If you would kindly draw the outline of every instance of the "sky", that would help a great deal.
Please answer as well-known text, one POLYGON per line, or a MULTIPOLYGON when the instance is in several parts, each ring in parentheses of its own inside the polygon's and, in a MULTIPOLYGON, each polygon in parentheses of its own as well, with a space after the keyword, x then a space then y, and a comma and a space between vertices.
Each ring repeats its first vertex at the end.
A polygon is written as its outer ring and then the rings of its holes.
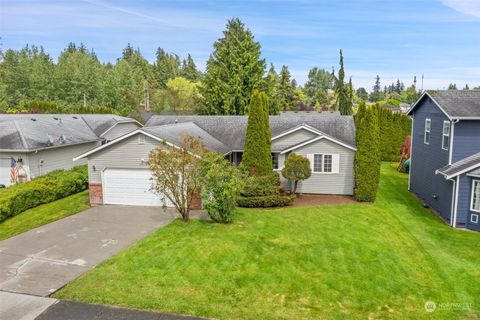
POLYGON ((383 86, 399 79, 407 85, 412 84, 413 77, 417 75, 419 89, 424 74, 424 89, 444 89, 452 82, 463 88, 467 82, 470 87, 480 86, 480 0, 288 0, 198 1, 180 0, 172 1, 96 0, 46 1, 0 0, 0 37, 1 49, 20 49, 27 44, 41 45, 55 60, 69 42, 83 43, 95 52, 102 62, 115 62, 128 42, 140 50, 149 61, 154 62, 156 48, 161 47, 184 58, 189 52, 203 71, 215 40, 221 37, 228 18, 239 17, 253 33, 262 46, 262 57, 279 68, 286 64, 299 84, 306 83, 309 69, 315 66, 329 70, 338 66, 338 50, 343 49, 346 75, 352 77, 355 87, 364 87, 370 91, 378 73, 383 86))

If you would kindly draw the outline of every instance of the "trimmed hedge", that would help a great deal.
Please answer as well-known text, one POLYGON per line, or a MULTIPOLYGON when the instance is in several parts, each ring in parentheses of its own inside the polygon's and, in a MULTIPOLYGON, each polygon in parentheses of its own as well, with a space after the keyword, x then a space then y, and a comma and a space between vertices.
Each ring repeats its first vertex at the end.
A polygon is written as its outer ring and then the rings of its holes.
POLYGON ((0 191, 0 222, 1 222, 26 210, 79 192, 88 188, 88 175, 86 166, 79 166, 67 171, 63 170, 56 170, 32 180, 24 184, 20 184, 14 185, 0 191))
POLYGON ((266 207, 277 207, 288 206, 292 205, 296 197, 295 195, 289 195, 285 196, 277 195, 267 195, 269 196, 247 197, 239 197, 237 200, 237 204, 241 207, 253 208, 266 207))

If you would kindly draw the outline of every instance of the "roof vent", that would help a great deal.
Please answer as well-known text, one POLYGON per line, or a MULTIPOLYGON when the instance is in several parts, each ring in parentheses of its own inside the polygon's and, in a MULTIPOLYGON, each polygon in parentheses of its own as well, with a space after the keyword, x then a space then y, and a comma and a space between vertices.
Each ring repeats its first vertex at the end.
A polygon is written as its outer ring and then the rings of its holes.
POLYGON ((74 116, 71 117, 74 119, 78 119, 78 117, 74 116))
POLYGON ((66 138, 65 135, 61 135, 59 139, 61 144, 64 144, 66 142, 66 138))
POLYGON ((59 118, 57 117, 53 117, 54 120, 59 120, 59 118))
POLYGON ((178 119, 175 119, 175 124, 179 123, 178 122, 178 119))
POLYGON ((47 146, 52 146, 54 144, 54 140, 53 137, 48 134, 47 136, 48 136, 47 146))
POLYGON ((34 122, 38 120, 34 118, 31 118, 31 121, 35 121, 34 122))

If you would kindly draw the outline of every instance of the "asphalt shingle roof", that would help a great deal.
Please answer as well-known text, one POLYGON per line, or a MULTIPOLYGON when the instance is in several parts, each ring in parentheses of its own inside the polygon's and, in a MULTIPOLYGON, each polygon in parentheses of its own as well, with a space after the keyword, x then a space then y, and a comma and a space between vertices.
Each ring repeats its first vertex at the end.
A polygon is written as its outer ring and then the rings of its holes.
MULTIPOLYGON (((296 113, 291 113, 274 116, 270 116, 270 129, 273 137, 302 124, 306 124, 350 146, 355 147, 355 130, 354 121, 352 116, 342 116, 337 113, 323 112, 300 112, 296 113)), ((192 122, 216 139, 232 150, 243 150, 245 141, 245 135, 247 123, 247 116, 200 116, 196 115, 188 116, 171 115, 159 116, 157 115, 150 118, 144 127, 162 126, 162 125, 179 123, 192 122)))
POLYGON ((432 98, 444 111, 451 118, 460 118, 464 117, 471 118, 480 118, 480 90, 430 90, 425 93, 432 98))
POLYGON ((11 151, 29 151, 58 146, 77 144, 101 140, 101 134, 111 127, 115 124, 121 122, 131 122, 136 120, 114 115, 78 115, 56 114, 5 114, 0 116, 0 150, 11 151))
POLYGON ((451 177, 455 177, 456 176, 462 172, 469 169, 470 168, 473 170, 478 167, 480 167, 480 152, 463 159, 456 162, 450 165, 445 166, 438 170, 437 171, 441 174, 449 178, 451 177))
POLYGON ((169 142, 177 146, 180 146, 182 142, 182 136, 187 135, 201 139, 205 147, 210 150, 219 152, 223 154, 230 152, 230 148, 226 146, 221 142, 209 134, 204 130, 192 122, 186 122, 182 123, 172 124, 150 127, 145 127, 141 130, 164 140, 169 142))

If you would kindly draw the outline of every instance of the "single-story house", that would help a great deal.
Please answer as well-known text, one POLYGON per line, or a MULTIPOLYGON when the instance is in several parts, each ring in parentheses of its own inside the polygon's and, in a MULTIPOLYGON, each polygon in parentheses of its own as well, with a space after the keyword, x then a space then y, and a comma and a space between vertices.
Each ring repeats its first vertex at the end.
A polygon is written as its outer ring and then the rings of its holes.
MULTIPOLYGON (((234 164, 239 164, 242 158, 248 117, 244 116, 189 116, 167 115, 165 116, 152 116, 145 126, 122 137, 106 145, 100 146, 77 157, 76 161, 88 159, 90 198, 91 204, 157 205, 161 205, 160 197, 151 191, 151 172, 146 164, 150 151, 155 148, 165 148, 165 143, 178 146, 181 138, 185 134, 201 138, 206 148, 221 153, 234 164)), ((353 116, 342 116, 337 113, 325 112, 300 112, 270 117, 270 128, 272 135, 272 163, 275 170, 281 170, 289 153, 294 152, 310 158, 313 173, 311 177, 299 184, 298 191, 303 193, 352 195, 354 187, 355 129, 353 116)), ((283 187, 287 189, 291 187, 289 182, 282 180, 283 187)))
POLYGON ((69 169, 76 165, 85 164, 86 161, 73 162, 73 158, 100 145, 115 139, 120 136, 140 128, 141 124, 130 118, 107 114, 90 114, 86 115, 64 114, 1 114, 0 119, 0 185, 7 186, 18 181, 26 181, 57 169, 69 169))
POLYGON ((409 190, 414 193, 427 205, 436 211, 442 219, 455 228, 465 228, 480 231, 480 91, 470 90, 441 90, 437 91, 426 91, 407 113, 413 117, 411 161, 409 180, 409 190))

